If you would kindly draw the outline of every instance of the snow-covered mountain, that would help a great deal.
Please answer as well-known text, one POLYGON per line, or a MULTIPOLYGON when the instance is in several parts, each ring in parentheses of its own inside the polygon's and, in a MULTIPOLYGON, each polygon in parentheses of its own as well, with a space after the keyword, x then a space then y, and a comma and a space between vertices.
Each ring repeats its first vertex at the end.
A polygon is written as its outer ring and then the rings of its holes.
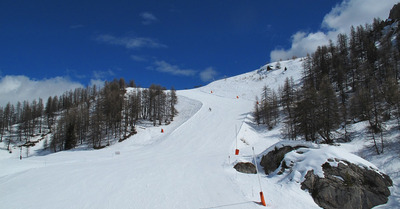
MULTIPOLYGON (((387 149, 384 155, 376 156, 369 151, 370 142, 364 139, 364 123, 355 124, 352 129, 358 133, 358 137, 350 143, 339 146, 313 145, 316 149, 300 157, 290 156, 294 161, 300 162, 293 172, 282 175, 274 175, 266 176, 259 166, 259 175, 238 173, 233 167, 236 162, 245 161, 253 161, 253 148, 259 162, 262 153, 276 143, 299 143, 282 139, 279 126, 269 131, 263 126, 258 126, 252 122, 252 113, 256 95, 259 96, 264 85, 277 90, 283 83, 287 77, 292 77, 296 84, 300 82, 302 70, 302 59, 279 62, 280 69, 275 68, 278 63, 271 63, 251 72, 233 77, 219 80, 201 88, 177 91, 179 102, 177 106, 179 114, 170 125, 153 127, 139 124, 137 134, 126 140, 100 150, 73 150, 44 155, 37 151, 43 147, 43 141, 28 151, 22 150, 23 160, 19 159, 21 150, 15 146, 11 154, 4 150, 0 150, 0 208, 97 208, 241 208, 261 208, 259 192, 263 191, 268 208, 319 208, 307 191, 301 190, 300 185, 308 168, 318 171, 326 156, 339 158, 378 169, 388 174, 393 180, 392 194, 387 204, 376 208, 400 207, 398 184, 400 183, 399 172, 398 145, 387 149), (235 155, 235 148, 240 150, 239 155, 235 155), (267 71, 267 66, 271 66, 272 70, 267 71)), ((0 144, 2 149, 6 144, 0 144)))

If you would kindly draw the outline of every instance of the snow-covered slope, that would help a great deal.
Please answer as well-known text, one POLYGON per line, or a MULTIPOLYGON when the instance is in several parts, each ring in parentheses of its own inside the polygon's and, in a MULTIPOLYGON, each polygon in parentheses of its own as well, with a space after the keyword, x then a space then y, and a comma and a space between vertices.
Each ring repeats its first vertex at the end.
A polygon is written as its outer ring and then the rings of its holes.
POLYGON ((278 87, 283 84, 286 78, 290 78, 292 77, 295 83, 299 83, 301 78, 302 70, 302 59, 294 59, 296 60, 291 60, 280 62, 280 69, 275 68, 278 62, 271 63, 264 66, 257 70, 240 75, 228 78, 223 79, 212 83, 200 89, 201 91, 209 93, 212 91, 214 95, 230 98, 234 98, 245 99, 254 101, 256 96, 260 96, 262 88, 266 85, 270 88, 274 90, 278 90, 278 87), (266 66, 271 66, 272 70, 268 71, 266 66))
MULTIPOLYGON (((122 142, 101 150, 66 151, 42 156, 31 150, 28 158, 19 161, 19 151, 16 147, 12 155, 0 149, 0 208, 97 208, 241 208, 263 208, 260 203, 259 191, 263 190, 268 208, 319 208, 308 193, 299 188, 302 173, 295 173, 290 177, 267 176, 261 173, 259 183, 257 175, 237 173, 232 167, 236 161, 252 161, 253 146, 257 155, 281 140, 279 127, 269 131, 252 123, 251 113, 255 97, 259 95, 264 84, 276 90, 288 76, 298 82, 301 76, 301 60, 281 61, 281 68, 266 72, 266 67, 241 75, 217 81, 197 89, 178 91, 179 101, 177 107, 179 114, 169 126, 149 127, 139 125, 137 134, 122 142), (236 147, 241 150, 238 156, 234 155, 236 147)), ((370 164, 366 161, 347 152, 350 148, 324 148, 323 153, 327 154, 348 156, 361 164, 370 164)), ((300 161, 307 165, 308 160, 301 157, 300 161)), ((309 166, 319 166, 310 162, 309 166)))

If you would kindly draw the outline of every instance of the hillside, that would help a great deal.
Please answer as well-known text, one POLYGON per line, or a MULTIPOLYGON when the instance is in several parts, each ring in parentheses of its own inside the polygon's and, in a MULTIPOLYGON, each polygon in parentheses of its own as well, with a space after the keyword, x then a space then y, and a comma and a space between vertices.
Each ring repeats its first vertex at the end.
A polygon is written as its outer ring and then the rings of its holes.
MULTIPOLYGON (((281 124, 269 131, 263 125, 257 126, 252 119, 253 106, 264 85, 276 90, 287 77, 293 77, 295 83, 299 84, 302 70, 301 59, 280 62, 282 69, 274 69, 275 63, 271 63, 273 70, 267 72, 267 66, 245 74, 217 81, 197 89, 177 91, 178 99, 177 109, 179 113, 170 125, 154 126, 138 123, 138 133, 124 141, 99 150, 75 149, 45 155, 41 150, 44 140, 27 152, 22 149, 23 160, 19 159, 20 149, 14 146, 12 154, 0 149, 0 208, 149 208, 264 208, 259 203, 260 186, 256 175, 242 174, 232 168, 236 161, 252 161, 252 147, 254 147, 256 155, 262 153, 276 143, 293 143, 293 141, 285 141, 280 132, 281 124), (237 146, 240 151, 238 156, 233 155, 237 146)), ((376 208, 394 208, 400 206, 398 186, 400 182, 398 152, 400 147, 395 139, 399 131, 393 131, 386 137, 388 145, 384 154, 377 156, 373 151, 370 140, 365 140, 365 123, 356 123, 350 129, 357 135, 352 142, 338 146, 314 145, 318 149, 294 160, 301 162, 296 171, 285 175, 274 175, 266 176, 259 166, 261 186, 268 208, 320 208, 314 202, 309 193, 300 189, 300 182, 303 178, 306 167, 318 168, 326 156, 335 157, 379 169, 389 175, 394 182, 388 204, 376 208), (323 156, 316 160, 315 156, 323 156), (351 153, 358 154, 361 158, 351 153)), ((7 146, 2 142, 1 149, 7 146)))

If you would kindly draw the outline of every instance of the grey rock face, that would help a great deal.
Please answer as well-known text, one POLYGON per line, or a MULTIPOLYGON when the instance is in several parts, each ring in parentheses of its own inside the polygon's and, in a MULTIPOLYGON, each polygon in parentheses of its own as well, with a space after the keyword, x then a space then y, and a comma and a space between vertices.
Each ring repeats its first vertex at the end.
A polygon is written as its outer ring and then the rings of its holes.
POLYGON ((306 176, 301 188, 308 190, 318 205, 326 209, 336 208, 349 209, 364 209, 371 208, 378 205, 387 203, 390 192, 388 187, 392 185, 392 180, 386 175, 367 168, 362 168, 354 164, 344 161, 340 161, 337 167, 333 167, 328 163, 323 164, 324 178, 321 178, 314 174, 313 170, 307 172, 306 176))
POLYGON ((262 157, 260 164, 264 169, 264 170, 267 175, 272 172, 276 170, 280 166, 281 162, 286 154, 290 152, 299 148, 304 147, 302 146, 293 147, 291 146, 285 146, 281 148, 277 149, 276 147, 275 150, 271 151, 267 154, 262 157))
POLYGON ((249 162, 240 162, 238 163, 233 167, 239 172, 250 174, 255 174, 257 173, 255 165, 249 162))

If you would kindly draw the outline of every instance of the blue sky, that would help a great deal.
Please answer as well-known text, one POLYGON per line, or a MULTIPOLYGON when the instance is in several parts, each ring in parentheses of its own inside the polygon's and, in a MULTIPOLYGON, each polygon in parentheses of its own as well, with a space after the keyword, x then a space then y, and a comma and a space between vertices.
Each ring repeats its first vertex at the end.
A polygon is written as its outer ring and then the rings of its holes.
POLYGON ((58 94, 66 89, 95 84, 100 84, 105 80, 124 77, 126 81, 133 80, 142 87, 147 87, 151 84, 159 84, 168 88, 184 89, 206 84, 217 79, 233 76, 254 70, 272 60, 287 59, 294 55, 301 56, 313 51, 317 45, 324 44, 330 39, 335 40, 338 32, 346 32, 352 23, 356 25, 372 22, 373 17, 387 18, 389 10, 397 0, 303 0, 272 1, 214 0, 191 1, 187 0, 169 1, 157 1, 151 0, 141 1, 129 0, 106 1, 102 0, 92 1, 73 0, 65 1, 52 0, 28 1, 2 0, 0 4, 0 95, 3 100, 23 99, 30 96, 58 94))

